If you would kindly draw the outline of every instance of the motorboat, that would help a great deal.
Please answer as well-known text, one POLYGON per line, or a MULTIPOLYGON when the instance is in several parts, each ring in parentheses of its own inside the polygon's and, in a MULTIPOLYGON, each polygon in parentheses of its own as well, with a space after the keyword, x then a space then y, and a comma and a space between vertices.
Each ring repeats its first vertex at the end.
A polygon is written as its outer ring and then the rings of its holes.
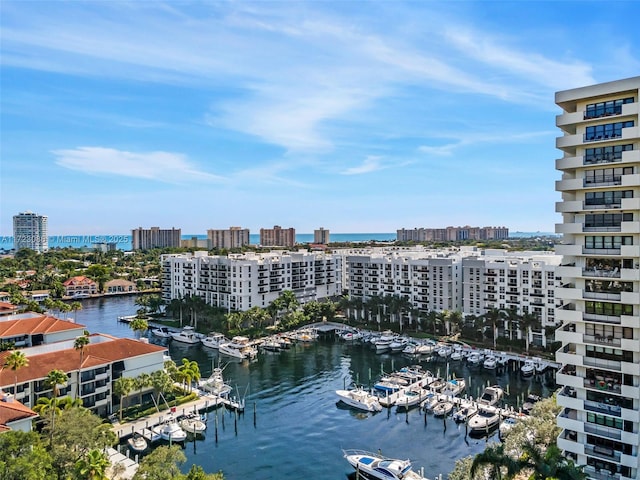
POLYGON ((517 417, 506 417, 500 422, 499 429, 500 438, 503 439, 509 434, 512 428, 516 425, 517 421, 517 417))
POLYGON ((454 407, 453 402, 446 400, 442 400, 433 406, 432 411, 433 415, 438 417, 442 417, 446 416, 451 413, 454 407))
POLYGON ((491 355, 486 356, 483 362, 483 368, 490 370, 495 370, 497 367, 497 358, 495 355, 491 354, 491 355))
POLYGON ((498 385, 493 385, 485 388, 481 397, 477 400, 478 404, 489 406, 493 406, 498 404, 502 399, 504 395, 504 390, 498 385))
POLYGON ((470 404, 461 407, 458 411, 453 414, 453 418, 456 423, 463 423, 475 415, 478 411, 477 407, 472 404, 470 404))
POLYGON ((351 465, 356 470, 357 474, 362 476, 371 480, 428 480, 413 470, 410 459, 404 460, 394 459, 383 456, 380 452, 376 454, 364 451, 356 450, 343 450, 344 457, 351 465))
POLYGON ((416 348, 416 353, 420 355, 427 355, 432 353, 434 349, 434 345, 431 343, 421 343, 423 344, 419 344, 416 348))
POLYGON ((150 329, 151 334, 157 338, 168 339, 172 338, 171 331, 166 327, 156 327, 158 328, 154 328, 150 329))
POLYGON ((486 433, 498 427, 500 423, 500 414, 498 408, 485 405, 479 406, 477 414, 470 418, 467 423, 471 433, 486 433))
POLYGON ((403 354, 409 356, 418 355, 417 351, 418 347, 419 346, 415 344, 409 341, 402 351, 403 354))
POLYGON ((171 332, 171 337, 174 341, 190 345, 194 345, 201 342, 201 334, 196 333, 194 327, 190 326, 185 326, 181 331, 177 332, 171 332))
POLYGON ((407 380, 410 385, 419 381, 421 385, 425 385, 431 382, 433 378, 433 374, 429 371, 424 369, 419 365, 403 367, 392 375, 396 377, 407 380))
POLYGON ((132 437, 127 440, 130 449, 138 453, 144 452, 148 447, 148 443, 146 439, 139 433, 135 432, 132 437))
POLYGON ((215 396, 226 398, 232 390, 232 387, 224 382, 222 372, 222 368, 214 368, 210 376, 209 377, 198 382, 198 389, 215 396))
POLYGON ((441 393, 443 389, 447 386, 447 381, 442 378, 435 378, 429 385, 430 390, 437 393, 441 393))
POLYGON ((475 367, 479 366, 482 362, 482 357, 480 353, 478 352, 471 352, 467 357, 467 364, 471 367, 475 367))
POLYGON ((545 372, 548 367, 548 364, 541 360, 537 360, 539 361, 534 362, 536 374, 541 374, 545 372))
POLYGON ((424 400, 420 404, 422 409, 426 411, 431 411, 435 406, 441 399, 442 398, 438 395, 432 392, 430 392, 424 400))
POLYGON ((219 353, 241 359, 254 358, 257 356, 257 348, 251 344, 249 338, 244 336, 235 336, 228 342, 221 343, 219 346, 219 353))
POLYGON ((460 395, 465 390, 466 386, 466 382, 464 378, 455 378, 447 381, 444 387, 441 391, 442 394, 453 397, 460 395))
POLYGON ((360 387, 349 390, 336 390, 336 394, 341 402, 358 409, 370 412, 378 412, 382 410, 382 407, 377 397, 360 387))
POLYGON ((358 330, 354 331, 349 330, 342 333, 340 336, 341 339, 348 342, 359 340, 361 340, 363 336, 361 332, 357 331, 358 330))
POLYGON ((398 391, 405 387, 409 384, 407 380, 402 378, 391 375, 387 376, 383 376, 379 381, 374 384, 374 388, 384 393, 388 393, 390 394, 398 391))
POLYGON ((221 343, 229 342, 229 340, 224 334, 216 332, 212 332, 208 334, 208 335, 201 339, 203 346, 214 349, 218 349, 221 343))
POLYGON ((430 392, 420 387, 401 390, 397 396, 395 402, 396 407, 400 409, 408 409, 419 405, 427 396, 430 392))
POLYGON ((304 328, 298 330, 293 333, 293 339, 305 343, 313 342, 318 338, 318 334, 316 330, 308 328, 304 328))
POLYGON ((453 349, 450 345, 446 345, 441 347, 438 350, 438 355, 443 358, 445 358, 449 357, 453 353, 453 349))
POLYGON ((528 377, 532 376, 535 372, 535 364, 533 360, 529 359, 526 359, 520 369, 522 377, 528 377))
POLYGON ((194 434, 202 434, 206 429, 206 423, 202 420, 200 416, 194 413, 192 413, 184 417, 179 423, 180 427, 185 431, 194 434))
POLYGON ((463 356, 463 352, 461 348, 454 348, 450 356, 450 360, 453 361, 457 361, 462 360, 463 356))
POLYGON ((173 416, 170 416, 168 420, 165 424, 160 427, 159 431, 160 437, 164 440, 172 442, 178 442, 183 441, 187 438, 187 433, 182 429, 173 416))
POLYGON ((395 335, 390 331, 385 331, 375 340, 373 344, 377 354, 384 353, 391 349, 391 344, 395 339, 395 335))
POLYGON ((278 352, 282 349, 280 341, 277 338, 273 337, 268 337, 264 339, 260 345, 260 348, 267 351, 274 352, 278 352))
POLYGON ((405 338, 401 337, 395 337, 393 341, 391 342, 389 346, 392 353, 397 353, 402 352, 407 345, 409 341, 405 338))
POLYGON ((541 397, 537 395, 533 394, 529 394, 526 399, 523 405, 522 404, 522 409, 523 413, 528 414, 530 414, 535 404, 541 400, 541 397))

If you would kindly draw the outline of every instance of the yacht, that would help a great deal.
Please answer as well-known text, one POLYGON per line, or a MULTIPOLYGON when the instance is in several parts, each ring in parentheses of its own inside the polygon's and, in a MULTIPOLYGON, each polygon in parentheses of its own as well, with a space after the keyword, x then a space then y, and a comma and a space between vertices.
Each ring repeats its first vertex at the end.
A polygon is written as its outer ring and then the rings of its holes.
POLYGON ((221 343, 228 342, 230 340, 226 338, 224 334, 216 332, 211 332, 205 337, 201 339, 203 346, 210 348, 218 349, 221 343))
POLYGON ((463 350, 461 345, 455 345, 452 352, 450 356, 450 360, 455 361, 457 361, 462 360, 463 356, 463 350))
POLYGON ((528 377, 532 376, 535 372, 535 364, 532 359, 527 359, 520 368, 521 374, 524 377, 528 377))
POLYGON ((522 404, 522 409, 523 413, 528 414, 530 414, 532 409, 535 404, 541 400, 541 397, 537 395, 533 394, 529 394, 526 399, 523 405, 522 404))
POLYGON ((490 370, 495 370, 497 367, 497 359, 495 355, 491 354, 487 356, 486 356, 483 362, 483 368, 490 370))
POLYGON ((497 408, 485 405, 479 406, 477 414, 470 418, 467 423, 471 433, 487 433, 499 426, 500 420, 499 410, 497 408))
POLYGON ((148 447, 148 442, 139 432, 135 432, 132 437, 127 440, 129 446, 134 452, 139 453, 144 452, 148 447))
POLYGON ((415 406, 419 405, 423 400, 425 400, 430 392, 420 387, 416 387, 412 388, 406 389, 400 391, 397 396, 395 401, 395 405, 400 409, 408 409, 415 406))
POLYGON ((214 368, 210 376, 209 377, 198 382, 198 389, 215 396, 227 398, 233 388, 224 381, 221 368, 214 368))
POLYGON ((447 381, 444 387, 441 391, 442 394, 453 397, 460 395, 465 390, 466 386, 466 382, 464 378, 455 378, 447 381))
POLYGON ((463 423, 475 415, 478 411, 477 407, 472 404, 470 404, 461 407, 458 411, 453 414, 453 418, 456 423, 463 423))
POLYGON ((352 331, 348 330, 350 331, 344 331, 340 336, 341 339, 345 341, 351 342, 352 341, 361 340, 363 336, 361 332, 357 331, 352 331))
POLYGON ((504 391, 499 385, 497 385, 486 387, 482 395, 476 402, 481 405, 492 406, 497 405, 502 399, 504 395, 504 391))
POLYGON ((450 400, 441 400, 433 406, 432 411, 433 415, 438 417, 442 417, 446 416, 452 412, 454 405, 450 400))
POLYGON ((235 336, 228 342, 221 343, 219 346, 219 353, 242 359, 251 359, 257 357, 257 348, 251 344, 248 337, 240 336, 235 336))
POLYGON ((467 357, 467 362, 469 366, 470 367, 474 367, 479 366, 482 362, 482 357, 480 353, 478 352, 471 352, 467 357))
POLYGON ((499 426, 499 431, 500 437, 503 441, 509 433, 513 427, 514 426, 516 425, 517 421, 516 417, 505 417, 507 418, 503 419, 499 426))
POLYGON ((391 348, 391 344, 395 339, 395 335, 390 331, 384 331, 380 337, 375 340, 374 345, 376 353, 383 353, 389 351, 391 348))
POLYGON ((180 442, 185 440, 187 436, 186 432, 179 426, 174 417, 170 415, 167 421, 164 425, 158 427, 154 427, 153 431, 157 431, 162 439, 167 441, 174 442, 180 442))
POLYGON ((172 337, 171 332, 167 327, 156 327, 158 328, 154 328, 150 329, 152 335, 156 337, 165 339, 169 339, 172 337))
POLYGON ((179 332, 172 332, 171 335, 172 339, 175 341, 186 344, 193 345, 197 344, 201 342, 201 334, 196 333, 194 327, 190 326, 186 326, 179 332))
POLYGON ((412 470, 412 465, 410 460, 401 460, 384 457, 380 452, 376 454, 358 450, 343 450, 344 457, 356 471, 356 476, 361 476, 373 480, 427 480, 425 477, 412 470))
POLYGON ((440 396, 432 392, 430 392, 424 400, 420 404, 422 409, 426 411, 431 411, 441 400, 440 396))
POLYGON ((347 390, 336 390, 336 394, 341 402, 358 409, 370 412, 378 412, 382 410, 382 407, 378 400, 378 397, 366 391, 361 387, 356 387, 355 389, 347 390))
POLYGON ((180 422, 180 427, 185 431, 194 434, 202 434, 206 429, 206 425, 199 415, 192 413, 185 416, 180 422))

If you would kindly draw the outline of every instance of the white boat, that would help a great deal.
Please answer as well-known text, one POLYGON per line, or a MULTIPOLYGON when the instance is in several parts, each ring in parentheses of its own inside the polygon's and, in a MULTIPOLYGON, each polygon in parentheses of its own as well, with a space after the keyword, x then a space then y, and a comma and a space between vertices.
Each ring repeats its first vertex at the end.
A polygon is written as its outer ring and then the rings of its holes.
POLYGON ((541 360, 537 360, 539 361, 534 362, 536 374, 540 374, 545 372, 548 367, 548 364, 541 360))
POLYGON ((532 376, 535 372, 535 364, 533 360, 527 359, 520 368, 521 374, 524 377, 528 377, 532 376))
POLYGON ((203 346, 214 349, 218 349, 221 343, 229 342, 229 339, 226 338, 224 334, 216 332, 211 332, 205 337, 201 339, 203 346))
POLYGON ((468 420, 468 424, 469 428, 472 433, 485 433, 492 430, 498 426, 500 422, 500 416, 498 408, 483 405, 479 407, 477 414, 472 417, 468 420))
POLYGON ((518 420, 514 417, 505 417, 507 418, 503 419, 499 426, 499 430, 500 438, 503 439, 509 434, 512 428, 516 425, 517 421, 518 420))
POLYGON ((491 355, 486 356, 483 362, 483 368, 490 370, 495 370, 497 367, 497 359, 495 355, 491 354, 491 355))
POLYGON ((537 395, 533 394, 529 394, 526 399, 523 405, 522 404, 522 409, 523 413, 528 414, 530 414, 532 409, 535 404, 541 400, 541 397, 537 395))
POLYGON ((318 337, 318 332, 314 329, 304 328, 296 331, 292 333, 292 338, 297 341, 307 343, 315 341, 318 337))
POLYGON ((441 390, 441 394, 453 397, 460 395, 465 390, 466 386, 466 382, 464 378, 458 378, 447 381, 445 387, 441 390))
POLYGON ((446 345, 441 347, 438 349, 438 355, 443 358, 447 358, 453 353, 453 349, 450 345, 446 345))
POLYGON ((432 392, 430 392, 424 400, 420 404, 422 409, 426 411, 431 411, 440 400, 440 396, 432 392))
POLYGON ((172 339, 175 341, 186 344, 193 345, 197 344, 201 342, 201 335, 195 332, 194 327, 190 326, 186 326, 179 332, 172 332, 171 335, 172 339))
POLYGON ((150 330, 152 335, 159 338, 168 339, 172 337, 171 332, 167 327, 156 327, 158 328, 153 328, 150 330))
POLYGON ((422 355, 427 355, 432 353, 434 349, 434 345, 429 343, 422 343, 424 344, 419 344, 416 348, 416 353, 422 355))
POLYGON ((453 349, 455 350, 451 353, 450 360, 453 361, 458 361, 462 359, 463 357, 463 355, 462 350, 457 350, 453 349))
POLYGON ((410 460, 401 460, 384 457, 380 452, 376 454, 364 451, 354 450, 344 450, 344 457, 358 473, 364 477, 373 480, 427 480, 425 477, 412 470, 412 465, 410 460))
POLYGON ((214 396, 226 398, 232 390, 232 387, 224 382, 221 368, 214 368, 211 375, 209 377, 198 382, 198 388, 203 391, 214 396))
POLYGON ((458 411, 453 414, 453 418, 455 422, 459 423, 463 423, 475 415, 478 411, 477 406, 476 408, 473 404, 469 404, 461 407, 458 411))
POLYGON ((438 417, 442 417, 447 415, 453 411, 454 405, 451 401, 447 400, 441 400, 433 406, 432 411, 433 415, 438 417))
POLYGON ((397 396, 395 402, 396 407, 400 409, 408 409, 415 406, 419 405, 427 397, 430 392, 426 390, 419 387, 414 388, 406 389, 400 391, 397 396))
POLYGON ((410 342, 405 347, 402 351, 403 354, 411 356, 414 355, 418 355, 417 351, 418 345, 415 344, 410 342))
POLYGON ((375 349, 378 354, 390 351, 391 347, 391 344, 394 340, 395 337, 383 334, 374 342, 375 349))
POLYGON ((393 393, 405 388, 408 384, 407 380, 391 375, 382 377, 379 381, 374 384, 374 388, 385 393, 393 393))
POLYGON ((205 422, 201 419, 199 415, 193 413, 188 415, 180 421, 180 427, 185 431, 194 434, 201 434, 206 430, 206 426, 205 422))
POLYGON ((258 352, 255 346, 251 345, 249 338, 242 336, 234 336, 230 342, 226 342, 219 345, 219 352, 226 355, 242 359, 251 358, 255 358, 258 352))
POLYGON ((401 337, 395 337, 389 345, 391 352, 396 353, 402 352, 407 345, 409 341, 405 338, 401 337))
POLYGON ((474 367, 479 366, 482 362, 482 357, 480 353, 478 352, 471 352, 467 357, 467 362, 470 367, 474 367))
POLYGON ((382 410, 382 407, 378 400, 378 397, 366 391, 360 387, 349 390, 336 390, 336 394, 340 401, 352 407, 369 412, 378 412, 382 410))
POLYGON ((161 426, 159 432, 162 439, 168 441, 173 442, 177 442, 184 441, 187 436, 186 432, 181 428, 171 415, 169 419, 165 424, 161 426))
POLYGON ((440 378, 434 378, 429 385, 429 389, 437 393, 441 393, 443 389, 447 386, 447 383, 444 379, 440 378))
POLYGON ((148 442, 139 432, 135 432, 132 437, 127 440, 129 447, 133 451, 138 453, 143 452, 148 448, 148 442))
POLYGON ((481 397, 477 401, 478 404, 489 406, 493 406, 498 404, 502 399, 504 395, 504 391, 499 385, 493 385, 495 386, 486 387, 481 397))
POLYGON ((362 339, 362 333, 358 331, 344 331, 340 336, 341 339, 348 342, 362 339))

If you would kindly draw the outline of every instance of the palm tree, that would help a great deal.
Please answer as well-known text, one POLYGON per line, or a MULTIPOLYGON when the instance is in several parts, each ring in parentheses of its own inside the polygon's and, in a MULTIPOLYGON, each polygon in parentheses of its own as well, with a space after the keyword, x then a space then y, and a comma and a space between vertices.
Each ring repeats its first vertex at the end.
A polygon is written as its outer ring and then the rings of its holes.
POLYGON ((14 388, 13 393, 15 399, 17 396, 17 371, 23 367, 28 366, 29 361, 24 352, 17 350, 13 350, 7 357, 4 364, 4 367, 9 367, 14 373, 14 388))
POLYGON ((488 446, 482 453, 475 455, 470 472, 470 479, 474 477, 479 468, 489 468, 489 474, 488 478, 499 480, 503 478, 504 471, 506 468, 506 474, 505 479, 512 478, 521 468, 518 462, 504 452, 504 444, 496 444, 488 446))
POLYGON ((76 398, 80 398, 81 394, 81 372, 82 366, 84 359, 84 352, 86 347, 90 342, 87 331, 85 331, 83 335, 76 338, 74 342, 74 349, 80 352, 80 360, 77 377, 77 391, 76 398))
POLYGON ((449 311, 448 314, 447 320, 449 324, 452 328, 452 333, 455 333, 461 331, 464 321, 462 312, 458 311, 449 311))
POLYGON ((59 395, 59 386, 63 386, 67 384, 68 378, 67 374, 61 370, 55 369, 50 371, 49 372, 45 380, 46 385, 52 388, 53 392, 53 398, 57 398, 59 395))
POLYGON ((504 312, 501 310, 493 307, 487 310, 483 316, 486 322, 492 325, 493 339, 494 349, 496 348, 497 326, 498 322, 505 317, 504 312))
POLYGON ((122 422, 122 416, 124 397, 128 396, 132 392, 134 388, 134 380, 129 377, 120 377, 113 382, 113 394, 120 396, 119 421, 122 422))
POLYGON ((140 375, 134 378, 134 386, 137 391, 138 389, 139 399, 138 403, 142 406, 142 391, 146 388, 151 386, 152 384, 150 375, 146 373, 141 373, 140 375))
POLYGON ((73 312, 74 318, 74 322, 76 322, 77 311, 82 310, 83 307, 82 306, 81 302, 75 301, 70 304, 71 310, 73 312))
POLYGON ((108 478, 106 474, 108 468, 111 464, 103 452, 97 449, 91 449, 86 455, 86 456, 77 461, 75 466, 80 478, 88 480, 107 480, 108 478))
POLYGON ((140 318, 134 318, 129 324, 130 327, 134 332, 137 339, 140 339, 142 333, 148 329, 148 323, 146 319, 140 318))
POLYGON ((521 470, 529 468, 533 470, 533 474, 528 478, 531 480, 543 480, 547 479, 564 480, 579 480, 586 479, 587 475, 584 471, 582 467, 575 465, 573 461, 565 458, 560 449, 556 444, 552 444, 541 450, 534 442, 527 440, 522 446, 523 454, 520 459, 518 467, 521 470))
POLYGON ((151 374, 151 382, 154 389, 157 393, 157 399, 156 403, 159 404, 161 396, 164 399, 164 394, 172 389, 173 385, 173 381, 170 375, 164 370, 157 370, 151 374))
POLYGON ((529 353, 529 342, 531 330, 532 327, 538 325, 540 322, 539 317, 536 313, 525 312, 520 316, 519 321, 520 327, 523 331, 523 334, 525 338, 526 352, 529 353))
POLYGON ((186 358, 182 358, 182 366, 178 367, 178 371, 180 375, 183 379, 185 383, 189 386, 189 391, 191 391, 191 385, 193 381, 197 381, 200 377, 199 367, 196 361, 191 361, 186 358))

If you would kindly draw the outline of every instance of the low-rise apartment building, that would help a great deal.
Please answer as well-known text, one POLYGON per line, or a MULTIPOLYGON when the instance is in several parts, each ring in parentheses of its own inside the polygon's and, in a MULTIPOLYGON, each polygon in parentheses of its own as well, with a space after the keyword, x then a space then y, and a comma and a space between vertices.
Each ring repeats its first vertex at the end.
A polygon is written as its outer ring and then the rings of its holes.
POLYGON ((83 334, 85 326, 65 320, 32 312, 28 312, 0 318, 0 342, 11 343, 17 348, 36 346, 44 344, 48 344, 66 340, 71 340, 83 334))

